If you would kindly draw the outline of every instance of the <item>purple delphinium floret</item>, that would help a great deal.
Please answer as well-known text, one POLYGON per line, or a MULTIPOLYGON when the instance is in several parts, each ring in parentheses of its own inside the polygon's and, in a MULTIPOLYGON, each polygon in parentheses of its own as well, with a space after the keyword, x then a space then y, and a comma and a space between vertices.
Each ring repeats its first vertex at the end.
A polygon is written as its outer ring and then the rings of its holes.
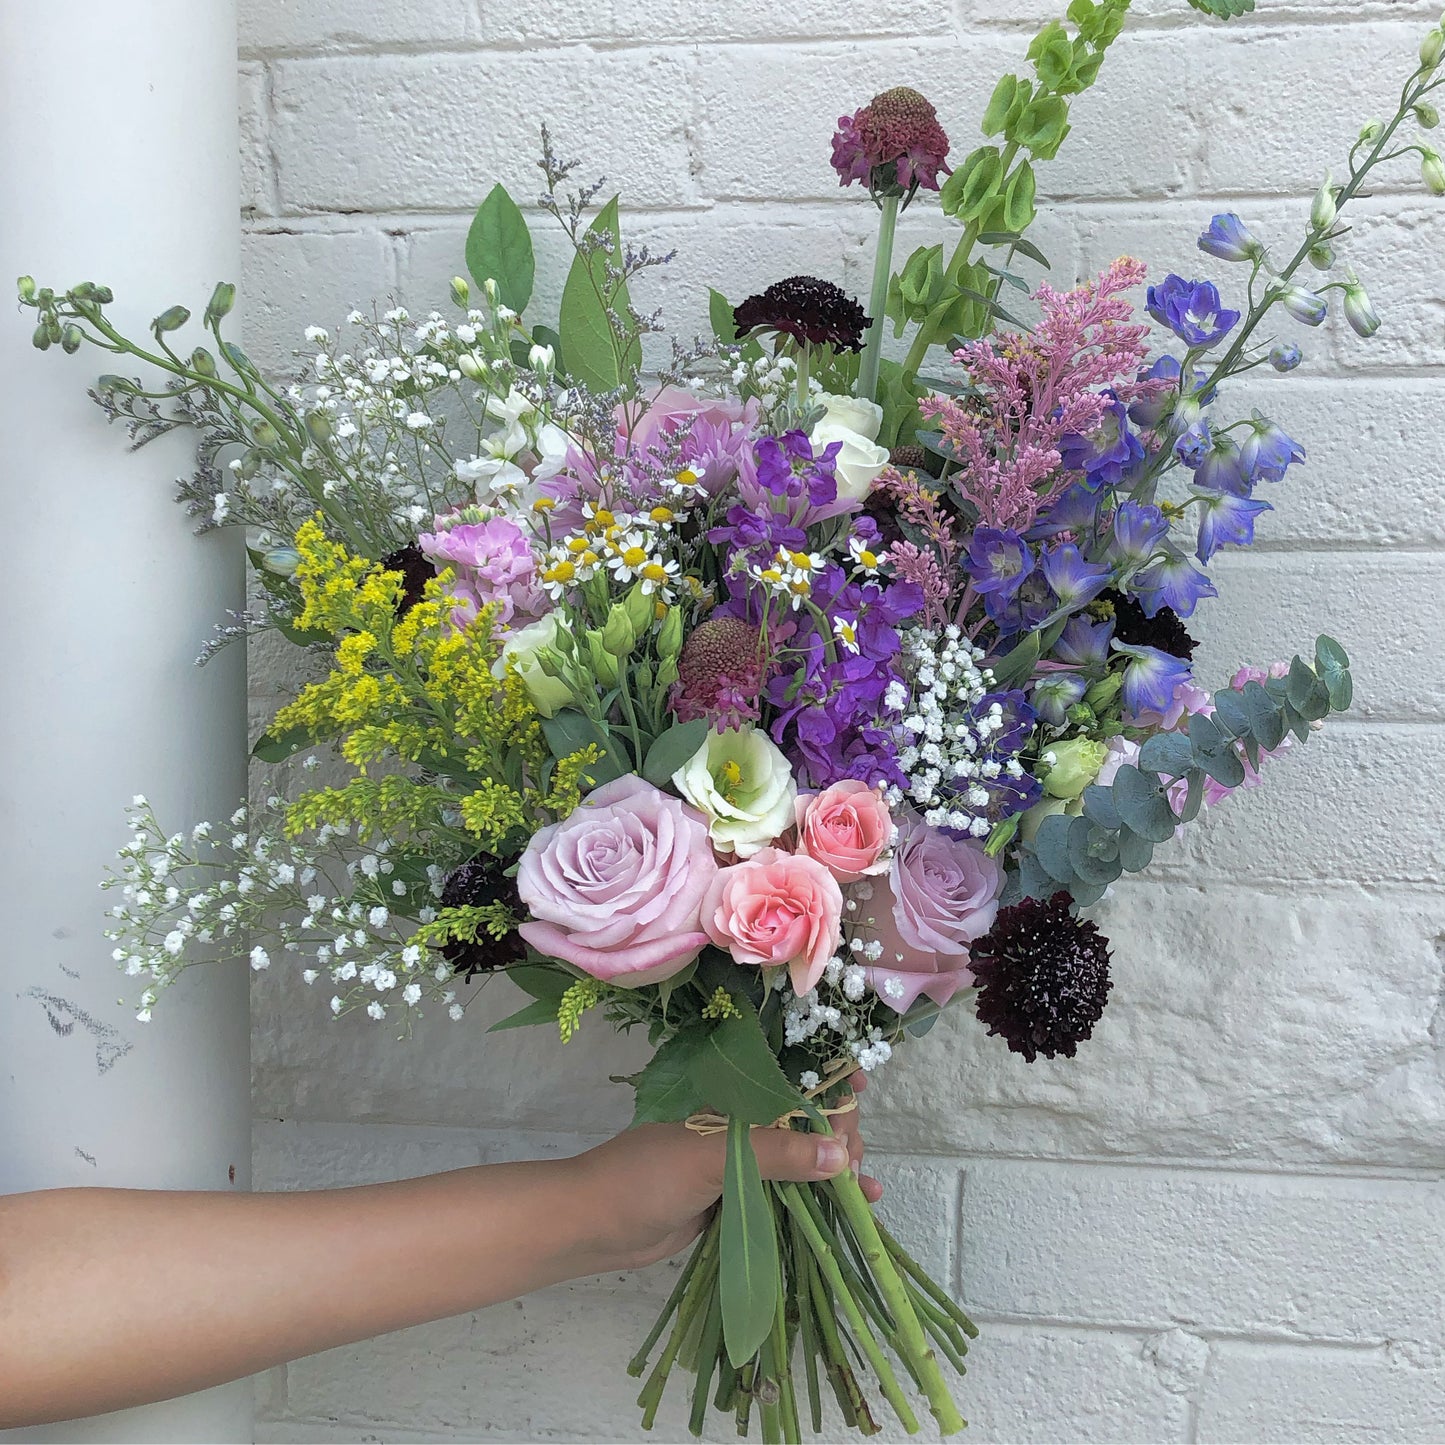
POLYGON ((1112 580, 1113 570, 1110 566, 1086 562, 1076 544, 1069 542, 1055 548, 1046 547, 1041 551, 1039 569, 1055 596, 1059 607, 1077 609, 1090 601, 1108 586, 1112 580))
POLYGON ((1190 617, 1201 599, 1217 596, 1217 591, 1208 577, 1196 569, 1183 555, 1171 551, 1134 577, 1130 587, 1148 616, 1153 616, 1166 606, 1179 617, 1190 617))
POLYGON ((1196 556, 1205 564, 1224 544, 1247 545, 1253 541, 1255 519, 1264 511, 1273 509, 1268 502, 1222 492, 1198 494, 1201 513, 1196 556))
POLYGON ((1130 645, 1114 642, 1115 650, 1129 659, 1123 675, 1122 698, 1126 716, 1137 718, 1149 712, 1167 713, 1174 699, 1176 687, 1181 683, 1190 681, 1192 674, 1189 662, 1152 647, 1130 645))
POLYGON ((1156 505, 1126 501, 1113 513, 1109 546, 1110 555, 1124 561, 1139 564, 1147 562, 1152 556, 1156 547, 1169 532, 1169 523, 1160 509, 1156 505))
POLYGON ((1198 237, 1198 246, 1200 250, 1219 259, 1231 262, 1251 261, 1263 253, 1263 247, 1253 236, 1236 213, 1222 213, 1213 217, 1208 228, 1198 237))
POLYGON ((1251 428, 1240 448, 1240 462, 1252 480, 1281 481, 1289 465, 1304 461, 1306 455, 1303 447, 1287 435, 1276 423, 1256 413, 1251 424, 1251 428))
POLYGON ((1189 281, 1171 272, 1160 285, 1148 287, 1146 308, 1151 317, 1168 328, 1191 348, 1205 348, 1213 346, 1231 330, 1241 317, 1239 311, 1223 307, 1217 288, 1209 281, 1189 281))
POLYGON ((1066 471, 1082 472, 1092 488, 1119 485, 1145 456, 1143 446, 1130 427, 1127 407, 1109 390, 1112 400, 1100 419, 1099 427, 1087 435, 1068 433, 1061 437, 1059 447, 1062 468, 1066 471))

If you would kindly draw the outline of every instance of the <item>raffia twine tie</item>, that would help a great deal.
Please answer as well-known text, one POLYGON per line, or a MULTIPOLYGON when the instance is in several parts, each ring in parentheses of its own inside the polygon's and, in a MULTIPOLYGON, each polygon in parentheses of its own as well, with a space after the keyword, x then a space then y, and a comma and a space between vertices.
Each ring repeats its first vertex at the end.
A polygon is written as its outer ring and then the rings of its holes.
MULTIPOLYGON (((729 1125, 728 1117, 712 1111, 701 1111, 690 1116, 684 1123, 688 1130, 704 1136, 725 1132, 729 1125)), ((805 1092, 804 1097, 808 1099, 817 1098, 839 1083, 856 1069, 856 1060, 839 1060, 830 1066, 826 1076, 820 1083, 805 1092)), ((854 1111, 859 1107, 856 1095, 850 1094, 836 1106, 821 1107, 820 1112, 831 1118, 854 1111)), ((785 1113, 768 1125, 751 1127, 789 1128, 793 1119, 810 1117, 808 1110, 794 1109, 785 1113)))

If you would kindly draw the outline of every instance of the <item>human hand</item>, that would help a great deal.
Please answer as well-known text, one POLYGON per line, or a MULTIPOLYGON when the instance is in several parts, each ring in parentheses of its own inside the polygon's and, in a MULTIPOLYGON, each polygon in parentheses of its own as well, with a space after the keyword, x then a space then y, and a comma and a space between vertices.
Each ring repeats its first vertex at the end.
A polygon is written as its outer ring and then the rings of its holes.
MULTIPOLYGON (((723 1189, 726 1134, 701 1135, 680 1124, 655 1124, 636 1127, 568 1162, 577 1170, 576 1196, 581 1217, 579 1233, 586 1265, 578 1274, 641 1267, 676 1253, 700 1234, 723 1189)), ((833 1117, 834 1137, 790 1129, 754 1128, 750 1134, 763 1180, 813 1182, 825 1180, 852 1166, 856 1173, 864 1152, 857 1110, 833 1117)), ((859 1174, 860 1185, 869 1202, 877 1202, 884 1190, 878 1180, 859 1174)), ((858 1071, 848 1081, 856 1095, 866 1088, 866 1075, 858 1071)))

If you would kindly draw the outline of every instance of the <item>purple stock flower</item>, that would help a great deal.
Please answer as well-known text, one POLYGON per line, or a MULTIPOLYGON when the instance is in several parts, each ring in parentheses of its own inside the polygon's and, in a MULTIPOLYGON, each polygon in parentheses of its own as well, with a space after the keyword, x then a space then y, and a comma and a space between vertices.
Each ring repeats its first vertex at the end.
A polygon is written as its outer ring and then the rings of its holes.
POLYGON ((1208 228, 1198 239, 1199 250, 1220 259, 1231 262, 1252 261, 1263 253, 1263 248, 1245 226, 1237 214, 1223 213, 1213 217, 1208 228))
POLYGON ((808 436, 800 430, 791 430, 781 437, 768 435, 759 438, 754 447, 757 485, 774 496, 797 500, 805 497, 810 505, 818 508, 836 500, 837 486, 834 465, 842 443, 833 443, 819 456, 815 454, 808 436))
POLYGON ((1249 545, 1253 540, 1255 518, 1264 511, 1273 509, 1268 502, 1223 492, 1198 494, 1202 507, 1196 556, 1205 564, 1224 544, 1249 545))
POLYGON ((1253 480, 1281 481, 1289 465, 1304 461, 1305 450, 1284 432, 1277 424, 1256 412, 1251 423, 1251 429, 1240 449, 1241 464, 1253 480))
POLYGON ((1168 533, 1170 524, 1156 505, 1126 501, 1119 506, 1113 515, 1109 554, 1123 560, 1139 563, 1148 561, 1157 545, 1168 533))
POLYGON ((1127 407, 1111 392, 1107 392, 1111 399, 1098 428, 1087 436, 1068 432, 1060 439, 1059 448, 1062 468, 1066 471, 1083 472, 1094 490, 1103 485, 1118 486, 1144 456, 1143 446, 1130 428, 1127 407))
POLYGON ((1041 551, 1039 567, 1044 579, 1055 594, 1058 606, 1068 610, 1077 609, 1091 600, 1107 587, 1112 579, 1112 567, 1086 562, 1077 546, 1070 542, 1055 549, 1046 547, 1041 551))
POLYGON ((1133 579, 1131 590, 1138 598, 1147 615, 1152 617, 1166 606, 1180 617, 1190 617, 1200 599, 1217 596, 1217 591, 1208 577, 1196 569, 1183 555, 1170 551, 1163 558, 1141 572, 1133 579))
POLYGON ((989 607, 1002 606, 1014 597, 1023 581, 1034 567, 1030 549, 1017 532, 980 526, 974 532, 969 545, 967 568, 977 591, 983 594, 989 607))
POLYGON ((1168 328, 1191 348, 1210 348, 1224 337, 1239 320, 1240 312, 1222 306, 1217 288, 1208 281, 1189 281, 1171 272, 1160 285, 1148 287, 1146 308, 1151 317, 1168 328))
POLYGON ((1114 626, 1110 619, 1094 623, 1081 613, 1068 620, 1053 650, 1053 657, 1072 666, 1087 667, 1099 666, 1106 662, 1114 626))
POLYGON ((1115 650, 1129 658, 1123 675, 1122 698, 1126 715, 1137 718, 1148 712, 1166 713, 1173 703, 1176 686, 1191 679, 1191 668, 1188 662, 1152 647, 1129 645, 1115 642, 1115 650))

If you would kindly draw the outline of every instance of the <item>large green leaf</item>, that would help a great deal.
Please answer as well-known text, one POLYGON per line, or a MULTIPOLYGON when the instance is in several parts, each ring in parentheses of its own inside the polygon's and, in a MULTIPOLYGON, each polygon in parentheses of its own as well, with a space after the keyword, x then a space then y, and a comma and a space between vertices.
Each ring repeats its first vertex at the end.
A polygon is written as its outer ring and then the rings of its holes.
POLYGON ((544 999, 533 999, 516 1012, 492 1024, 487 1031, 489 1033, 542 1024, 555 1024, 557 1020, 558 1006, 556 1001, 544 999))
POLYGON ((533 247, 525 218, 503 186, 499 183, 493 187, 478 209, 469 230, 465 250, 467 269, 480 286, 490 278, 496 282, 500 301, 520 315, 532 297, 535 272, 533 247))
POLYGON ((662 1045, 642 1071, 633 1078, 636 1091, 634 1125, 651 1122, 678 1122, 707 1107, 709 1101, 700 1092, 696 1077, 698 1059, 708 1036, 702 1027, 695 1025, 681 1031, 662 1045))
POLYGON ((311 744, 314 736, 310 727, 296 727, 278 735, 268 731, 262 734, 252 749, 252 756, 258 760, 269 763, 280 763, 311 744))
POLYGON ((627 287, 608 282, 608 268, 621 269, 621 246, 618 199, 614 195, 593 220, 587 235, 598 238, 610 238, 607 244, 577 255, 569 272, 561 302, 559 322, 564 367, 570 379, 594 391, 610 391, 630 382, 630 372, 641 365, 641 347, 634 343, 618 365, 617 345, 607 312, 624 316, 630 303, 627 287))
POLYGON ((747 1123, 735 1117, 729 1121, 720 1236, 719 1283, 724 1339, 730 1362, 738 1369, 753 1358, 775 1325, 781 1282, 774 1212, 762 1183, 747 1123))
POLYGON ((737 339, 737 335, 734 314, 735 309, 722 293, 709 287, 709 318, 716 339, 720 345, 733 345, 737 339))
POLYGON ((694 1065, 698 1088, 711 1108, 754 1124, 769 1124, 803 1103, 799 1091, 787 1079, 765 1037, 757 1014, 749 1001, 733 993, 733 1002, 742 1015, 725 1019, 708 1034, 694 1065))
POLYGON ((642 769, 643 778, 658 787, 666 787, 675 772, 691 759, 703 745, 708 735, 708 724, 700 719, 673 725, 660 734, 648 749, 642 769))
POLYGON ((1245 14, 1252 13, 1255 7, 1255 0, 1188 0, 1192 7, 1213 17, 1224 19, 1234 18, 1245 14))

